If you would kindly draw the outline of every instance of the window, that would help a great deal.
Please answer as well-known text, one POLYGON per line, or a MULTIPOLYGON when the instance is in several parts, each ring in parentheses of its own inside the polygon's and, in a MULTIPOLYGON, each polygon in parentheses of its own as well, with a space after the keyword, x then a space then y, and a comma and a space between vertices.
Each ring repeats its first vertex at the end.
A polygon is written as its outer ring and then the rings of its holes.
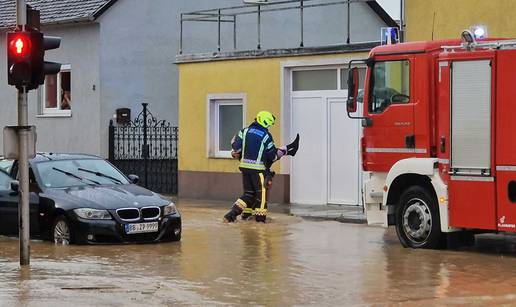
MULTIPOLYGON (((348 88, 348 76, 349 70, 346 68, 340 70, 341 74, 341 84, 340 89, 345 90, 349 89, 348 88)), ((363 90, 365 82, 366 71, 366 67, 360 67, 358 68, 359 76, 359 90, 363 90)))
POLYGON ((337 90, 337 85, 338 83, 337 76, 338 78, 337 69, 321 69, 317 70, 307 70, 293 71, 292 79, 293 87, 293 91, 307 91, 330 90, 337 90))
POLYGON ((6 191, 10 190, 10 185, 13 180, 8 174, 0 170, 0 191, 6 191))
POLYGON ((10 174, 14 163, 14 160, 10 160, 4 159, 5 160, 0 160, 0 171, 2 171, 8 174, 10 174))
POLYGON ((410 68, 409 61, 405 60, 401 61, 395 61, 375 62, 371 76, 371 91, 368 108, 369 113, 382 113, 390 104, 404 104, 409 102, 410 72, 410 68))
POLYGON ((72 99, 71 84, 71 65, 62 65, 61 70, 58 74, 48 75, 45 78, 45 82, 42 88, 41 97, 42 102, 40 115, 70 116, 71 114, 72 99))
POLYGON ((237 94, 222 94, 218 95, 210 95, 208 98, 209 117, 208 150, 208 157, 225 158, 231 158, 231 141, 233 137, 244 125, 245 103, 245 95, 237 94))

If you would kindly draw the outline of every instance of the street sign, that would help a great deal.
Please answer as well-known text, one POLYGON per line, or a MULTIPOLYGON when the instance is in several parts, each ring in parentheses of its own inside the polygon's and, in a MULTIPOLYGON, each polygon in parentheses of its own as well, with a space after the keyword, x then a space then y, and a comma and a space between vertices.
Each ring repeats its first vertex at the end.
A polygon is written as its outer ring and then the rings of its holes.
POLYGON ((34 126, 23 127, 21 128, 17 126, 6 126, 3 130, 3 154, 4 158, 9 159, 19 159, 19 136, 18 134, 20 130, 27 130, 28 134, 28 158, 33 159, 36 154, 36 144, 37 138, 36 131, 36 127, 34 126))

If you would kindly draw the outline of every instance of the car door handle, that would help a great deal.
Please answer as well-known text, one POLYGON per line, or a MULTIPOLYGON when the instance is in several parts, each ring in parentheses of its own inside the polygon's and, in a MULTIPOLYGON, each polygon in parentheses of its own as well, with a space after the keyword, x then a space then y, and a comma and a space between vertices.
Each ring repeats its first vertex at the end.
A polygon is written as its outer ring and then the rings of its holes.
POLYGON ((413 135, 407 135, 405 138, 405 144, 406 148, 415 148, 415 135, 411 134, 413 135))
POLYGON ((445 153, 446 149, 445 144, 446 146, 446 140, 445 136, 441 136, 440 141, 440 149, 441 153, 445 153))

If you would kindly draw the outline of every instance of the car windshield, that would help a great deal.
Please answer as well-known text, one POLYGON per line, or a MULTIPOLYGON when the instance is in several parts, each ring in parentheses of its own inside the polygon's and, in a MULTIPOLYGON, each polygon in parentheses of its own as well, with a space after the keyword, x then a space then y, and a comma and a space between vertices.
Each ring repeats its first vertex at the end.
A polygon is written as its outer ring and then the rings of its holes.
POLYGON ((0 170, 1 170, 8 174, 11 172, 12 167, 14 163, 14 160, 2 159, 4 160, 0 160, 0 170))
POLYGON ((59 160, 39 162, 34 164, 40 179, 41 186, 48 188, 61 188, 87 185, 122 184, 128 184, 127 179, 114 167, 104 160, 98 159, 77 159, 73 160, 59 160))

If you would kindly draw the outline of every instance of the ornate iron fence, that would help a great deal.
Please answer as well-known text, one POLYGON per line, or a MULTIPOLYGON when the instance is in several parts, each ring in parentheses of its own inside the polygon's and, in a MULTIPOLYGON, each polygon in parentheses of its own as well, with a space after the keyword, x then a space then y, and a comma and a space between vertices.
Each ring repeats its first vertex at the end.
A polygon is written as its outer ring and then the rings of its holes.
POLYGON ((125 125, 115 125, 111 119, 109 127, 109 161, 119 168, 124 174, 134 174, 140 177, 139 185, 143 186, 156 192, 171 194, 177 194, 178 162, 177 156, 178 128, 165 120, 159 120, 152 115, 147 107, 148 103, 142 103, 143 109, 134 120, 125 125))

